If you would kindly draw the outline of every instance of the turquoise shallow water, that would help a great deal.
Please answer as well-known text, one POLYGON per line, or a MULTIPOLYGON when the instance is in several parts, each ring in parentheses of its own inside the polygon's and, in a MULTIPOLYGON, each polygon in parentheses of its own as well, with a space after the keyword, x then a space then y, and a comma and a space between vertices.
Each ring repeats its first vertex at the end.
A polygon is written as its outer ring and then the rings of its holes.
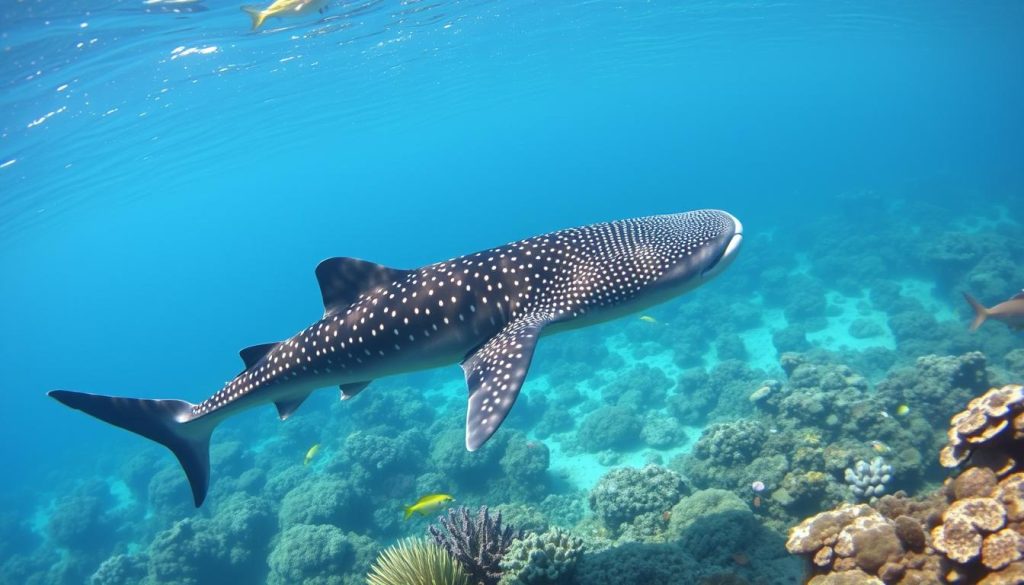
POLYGON ((420 535, 433 516, 402 523, 401 509, 427 491, 449 491, 460 505, 502 507, 508 520, 535 532, 556 524, 584 537, 590 558, 562 582, 599 583, 609 563, 648 583, 690 583, 726 574, 754 583, 798 583, 802 566, 781 547, 786 529, 806 516, 854 498, 843 469, 881 454, 895 469, 889 489, 923 494, 945 476, 934 462, 948 416, 985 385, 1024 378, 1021 336, 997 322, 969 335, 965 289, 992 305, 1024 288, 1020 231, 1024 208, 1024 9, 1014 2, 797 3, 665 2, 332 2, 325 14, 270 22, 255 33, 237 4, 207 0, 182 4, 127 2, 0 3, 0 346, 7 414, 0 428, 6 479, 0 491, 0 583, 70 583, 95 583, 359 583, 375 553, 401 536, 420 535), (466 386, 457 366, 381 380, 347 404, 331 390, 316 395, 284 424, 270 408, 234 418, 215 434, 210 501, 196 512, 177 464, 158 447, 65 409, 44 396, 51 388, 201 401, 239 370, 238 348, 291 335, 322 313, 313 268, 325 257, 347 255, 401 267, 417 266, 566 226, 706 207, 727 209, 743 220, 746 237, 740 257, 722 276, 701 289, 640 315, 543 340, 519 401, 491 447, 472 455, 461 450, 466 386), (300 558, 311 542, 334 542, 313 560, 300 558), (644 477, 613 474, 650 463, 660 466, 644 477), (315 442, 323 447, 308 467, 301 460, 315 442), (749 399, 764 387, 774 399, 749 399))

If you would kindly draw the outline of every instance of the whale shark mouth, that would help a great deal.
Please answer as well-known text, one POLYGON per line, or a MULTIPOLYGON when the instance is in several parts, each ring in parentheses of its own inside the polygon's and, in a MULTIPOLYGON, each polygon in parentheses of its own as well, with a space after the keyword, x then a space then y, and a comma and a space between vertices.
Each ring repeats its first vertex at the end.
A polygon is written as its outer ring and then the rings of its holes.
POLYGON ((722 252, 717 258, 701 271, 701 276, 706 278, 714 276, 728 266, 735 257, 739 249, 742 242, 742 233, 743 227, 741 222, 729 213, 734 223, 734 233, 724 248, 722 252))

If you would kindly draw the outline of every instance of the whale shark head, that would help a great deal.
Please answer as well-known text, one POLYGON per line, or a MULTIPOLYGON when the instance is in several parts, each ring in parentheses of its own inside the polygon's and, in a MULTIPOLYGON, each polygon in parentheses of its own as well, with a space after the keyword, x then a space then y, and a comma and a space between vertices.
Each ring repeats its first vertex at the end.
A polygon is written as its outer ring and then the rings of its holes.
POLYGON ((703 257, 705 264, 700 273, 701 281, 708 281, 722 272, 735 258, 742 242, 742 224, 735 216, 723 211, 714 212, 722 215, 724 225, 718 235, 710 238, 705 247, 706 253, 703 257))
POLYGON ((681 257, 659 278, 658 287, 675 295, 697 287, 707 282, 725 270, 735 258, 741 246, 743 227, 741 222, 730 213, 718 210, 700 210, 676 215, 670 223, 674 238, 679 244, 677 251, 681 257))

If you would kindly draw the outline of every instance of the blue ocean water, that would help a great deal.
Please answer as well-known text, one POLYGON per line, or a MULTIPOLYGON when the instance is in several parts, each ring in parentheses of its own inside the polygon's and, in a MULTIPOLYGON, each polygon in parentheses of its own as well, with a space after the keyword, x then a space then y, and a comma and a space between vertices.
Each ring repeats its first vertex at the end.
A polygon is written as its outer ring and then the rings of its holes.
MULTIPOLYGON (((1020 338, 996 322, 968 338, 969 311, 958 294, 967 287, 991 306, 1024 287, 1020 233, 1024 194, 1024 6, 1017 2, 788 2, 334 1, 323 15, 271 20, 255 33, 237 4, 216 1, 145 3, 141 1, 4 2, 0 7, 0 345, 6 415, 0 429, 5 471, 0 501, 8 512, 0 525, 0 582, 81 583, 110 555, 143 553, 176 522, 197 512, 155 501, 148 477, 160 469, 186 505, 189 494, 169 456, 137 438, 66 409, 44 396, 54 387, 118 395, 203 400, 240 369, 237 349, 290 336, 322 313, 313 267, 326 256, 352 256, 400 267, 417 266, 555 229, 599 221, 709 207, 727 209, 742 219, 748 236, 739 260, 717 281, 638 320, 633 318, 545 340, 508 429, 551 451, 544 493, 496 495, 480 478, 438 480, 437 429, 462 430, 465 389, 458 367, 381 381, 348 410, 328 390, 281 426, 271 410, 247 413, 214 436, 215 443, 238 445, 231 468, 214 470, 212 498, 276 493, 261 482, 296 472, 309 445, 323 443, 322 473, 343 475, 352 490, 373 493, 381 476, 348 474, 345 441, 356 432, 387 437, 385 409, 414 395, 435 419, 404 422, 426 432, 392 472, 401 490, 363 500, 384 516, 436 485, 470 504, 544 504, 547 517, 583 532, 594 527, 586 495, 608 470, 687 453, 708 424, 754 414, 698 405, 688 389, 729 386, 744 397, 768 379, 786 380, 778 362, 784 351, 825 352, 824 363, 849 365, 874 384, 922 355, 984 351, 998 380, 1021 380, 1020 338), (606 407, 593 426, 627 417, 626 428, 669 427, 666 441, 581 440, 585 419, 606 407), (76 509, 78 526, 61 541, 51 520, 62 505, 76 509), (61 501, 97 480, 108 487, 109 502, 88 487, 95 509, 61 501), (246 488, 224 482, 261 466, 268 476, 246 488), (152 470, 125 471, 132 458, 146 459, 152 470)), ((399 536, 423 531, 376 517, 338 526, 382 548, 399 536)), ((242 579, 261 579, 286 524, 269 495, 274 528, 242 579)), ((783 570, 755 563, 739 569, 788 582, 783 570)), ((816 506, 775 513, 773 529, 816 506)), ((149 583, 189 582, 148 567, 149 583)), ((919 489, 939 476, 922 471, 904 487, 919 489)), ((479 472, 499 483, 508 470, 497 466, 479 472)), ((221 582, 223 565, 197 582, 221 582)), ((929 420, 941 433, 945 411, 929 420)))

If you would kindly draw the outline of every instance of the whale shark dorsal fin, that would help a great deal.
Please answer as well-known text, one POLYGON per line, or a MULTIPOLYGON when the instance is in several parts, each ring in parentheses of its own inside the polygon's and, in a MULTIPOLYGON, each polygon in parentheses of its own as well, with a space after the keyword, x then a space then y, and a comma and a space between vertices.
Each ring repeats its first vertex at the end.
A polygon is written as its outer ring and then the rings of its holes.
POLYGON ((473 452, 489 439, 499 427, 511 409, 525 380, 540 332, 552 319, 545 315, 531 315, 512 321, 497 334, 478 348, 462 362, 469 392, 466 423, 466 448, 473 452))
POLYGON ((354 258, 338 257, 322 261, 316 268, 316 274, 320 287, 325 309, 325 316, 333 314, 351 305, 361 294, 379 286, 386 285, 404 278, 410 271, 391 268, 378 264, 354 258))
POLYGON ((245 365, 246 370, 252 367, 264 357, 279 344, 275 343, 260 344, 244 348, 240 350, 239 354, 245 365))
POLYGON ((310 392, 298 397, 276 401, 275 405, 278 411, 279 419, 281 420, 285 420, 292 415, 311 393, 310 392))
POLYGON ((371 381, 364 381, 366 382, 349 383, 340 385, 340 400, 348 400, 355 396, 369 385, 371 381))

